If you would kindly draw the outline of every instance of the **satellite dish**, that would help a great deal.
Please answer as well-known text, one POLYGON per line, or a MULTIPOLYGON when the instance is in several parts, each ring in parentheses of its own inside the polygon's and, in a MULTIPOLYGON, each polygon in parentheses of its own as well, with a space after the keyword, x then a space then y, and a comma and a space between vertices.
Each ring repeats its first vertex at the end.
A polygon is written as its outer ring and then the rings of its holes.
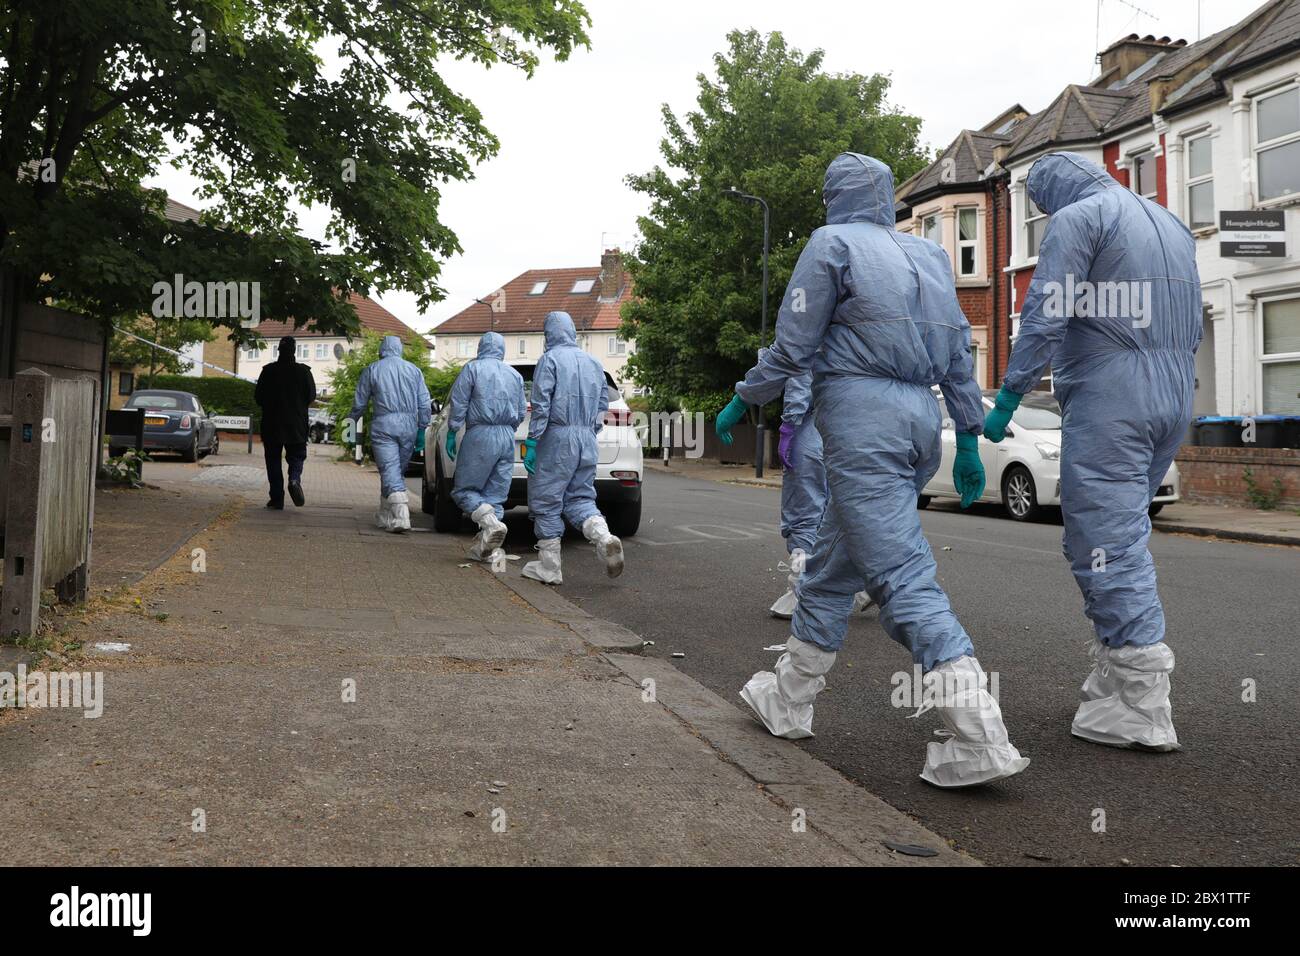
POLYGON ((333 353, 336 360, 342 360, 344 356, 345 351, 341 343, 335 343, 333 347, 333 353))

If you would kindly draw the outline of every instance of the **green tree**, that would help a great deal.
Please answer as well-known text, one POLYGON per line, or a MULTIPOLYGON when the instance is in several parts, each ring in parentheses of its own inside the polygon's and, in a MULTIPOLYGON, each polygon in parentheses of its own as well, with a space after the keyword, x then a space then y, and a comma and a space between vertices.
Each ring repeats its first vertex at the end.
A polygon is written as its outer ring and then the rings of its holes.
POLYGON ((680 120, 665 103, 661 110, 666 134, 660 146, 663 162, 647 173, 627 177, 630 186, 650 199, 649 213, 639 220, 642 241, 627 265, 635 281, 635 297, 623 306, 623 335, 637 341, 629 367, 636 383, 653 389, 655 405, 713 412, 728 400, 733 385, 753 363, 760 345, 762 210, 725 197, 722 190, 733 186, 766 199, 772 209, 768 330, 769 342, 782 292, 810 233, 825 222, 821 191, 825 168, 836 154, 848 150, 869 154, 889 164, 900 182, 924 166, 928 155, 918 144, 920 120, 887 104, 887 76, 824 73, 820 49, 806 55, 787 45, 779 32, 763 36, 753 30, 728 34, 728 51, 714 55, 716 77, 698 75, 698 107, 680 120))
MULTIPOLYGON (((336 423, 335 440, 350 453, 355 444, 342 428, 342 423, 351 410, 358 381, 363 370, 380 358, 380 347, 383 337, 373 332, 366 332, 360 345, 344 355, 339 366, 330 373, 331 394, 326 407, 336 423)), ((433 401, 445 403, 461 366, 433 367, 430 362, 427 348, 419 341, 404 343, 403 357, 421 370, 433 401)), ((362 417, 368 421, 372 414, 368 408, 362 417)))
MULTIPOLYGON (((356 331, 356 313, 342 293, 408 290, 424 308, 441 298, 438 263, 461 249, 455 236, 438 218, 441 184, 472 177, 471 164, 493 155, 499 146, 472 102, 447 86, 438 63, 456 60, 515 67, 531 75, 544 51, 564 60, 575 46, 587 45, 588 14, 577 0, 381 0, 11 0, 0 13, 0 264, 14 268, 23 296, 56 299, 95 316, 109 317, 150 312, 154 283, 179 274, 199 282, 258 282, 263 317, 315 322, 320 330, 356 331), (211 208, 198 222, 167 217, 163 192, 140 186, 166 162, 194 176, 211 208), (293 199, 329 210, 328 248, 299 234, 293 199)), ((226 319, 244 342, 254 333, 226 319)))

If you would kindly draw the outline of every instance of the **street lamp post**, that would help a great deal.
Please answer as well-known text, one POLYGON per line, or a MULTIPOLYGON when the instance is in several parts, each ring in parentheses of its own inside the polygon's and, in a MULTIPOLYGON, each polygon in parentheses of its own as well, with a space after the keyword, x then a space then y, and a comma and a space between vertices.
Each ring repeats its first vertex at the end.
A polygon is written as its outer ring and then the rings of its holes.
POLYGON ((476 298, 475 302, 485 305, 489 310, 489 331, 495 331, 495 310, 491 302, 482 299, 476 298))
MULTIPOLYGON (((744 193, 733 186, 723 191, 724 195, 740 201, 755 203, 762 207, 763 215, 762 279, 760 349, 766 341, 766 321, 768 290, 768 261, 770 242, 770 209, 767 202, 762 198, 744 193)), ((761 406, 754 406, 756 447, 755 454, 755 475, 758 479, 763 477, 765 451, 765 429, 761 406)))

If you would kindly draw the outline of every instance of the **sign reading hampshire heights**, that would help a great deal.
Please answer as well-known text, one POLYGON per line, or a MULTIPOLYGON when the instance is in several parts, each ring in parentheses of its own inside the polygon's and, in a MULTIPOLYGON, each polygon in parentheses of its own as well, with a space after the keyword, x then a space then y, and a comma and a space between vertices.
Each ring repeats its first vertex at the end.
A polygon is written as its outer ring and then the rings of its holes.
POLYGON ((1220 255, 1224 257, 1259 258, 1286 257, 1285 228, 1285 210, 1271 210, 1221 211, 1219 215, 1220 255))

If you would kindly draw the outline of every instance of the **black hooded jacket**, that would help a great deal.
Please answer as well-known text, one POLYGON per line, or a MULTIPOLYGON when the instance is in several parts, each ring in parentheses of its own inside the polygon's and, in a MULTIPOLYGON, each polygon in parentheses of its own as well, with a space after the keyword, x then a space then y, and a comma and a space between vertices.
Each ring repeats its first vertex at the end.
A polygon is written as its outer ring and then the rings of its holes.
POLYGON ((255 391, 255 399, 262 410, 261 433, 263 440, 287 444, 306 443, 308 436, 308 407, 316 398, 316 388, 311 371, 306 365, 296 363, 293 352, 278 355, 277 361, 264 367, 259 376, 255 391))

